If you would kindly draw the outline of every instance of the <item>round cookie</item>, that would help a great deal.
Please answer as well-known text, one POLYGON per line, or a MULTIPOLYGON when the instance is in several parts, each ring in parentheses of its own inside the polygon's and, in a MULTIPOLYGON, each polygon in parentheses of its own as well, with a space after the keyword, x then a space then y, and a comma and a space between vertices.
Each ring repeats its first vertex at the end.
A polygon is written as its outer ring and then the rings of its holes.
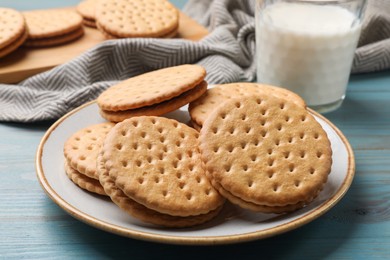
POLYGON ((204 81, 196 87, 187 91, 180 95, 169 100, 153 105, 135 109, 131 109, 123 111, 110 111, 100 110, 100 115, 107 120, 114 122, 120 122, 130 117, 147 115, 148 116, 157 116, 162 115, 180 108, 181 107, 198 98, 207 91, 207 83, 204 81))
POLYGON ((189 112, 192 119, 197 125, 201 127, 208 116, 215 108, 218 105, 228 99, 235 98, 241 96, 248 96, 256 94, 261 95, 270 95, 293 102, 302 107, 306 107, 305 101, 300 97, 296 94, 286 89, 278 87, 256 83, 242 82, 237 83, 221 84, 207 90, 207 92, 200 98, 189 104, 189 112))
POLYGON ((83 18, 83 24, 87 26, 95 28, 97 27, 96 24, 95 12, 96 6, 98 0, 84 0, 77 5, 76 10, 83 18))
POLYGON ((7 46, 3 47, 5 48, 0 49, 0 58, 5 56, 12 52, 18 48, 25 43, 26 40, 28 36, 28 32, 26 28, 24 32, 24 33, 12 43, 7 46))
POLYGON ((52 37, 59 36, 69 33, 78 29, 82 26, 82 17, 74 11, 68 10, 56 10, 41 10, 27 11, 23 12, 29 32, 29 39, 39 39, 52 37))
POLYGON ((277 207, 283 207, 296 204, 303 206, 316 197, 324 185, 330 172, 332 161, 332 153, 329 140, 326 133, 321 126, 305 108, 294 103, 268 95, 252 95, 228 100, 216 108, 206 120, 200 132, 200 149, 203 161, 205 162, 207 174, 227 192, 243 201, 262 206, 277 207))
POLYGON ((102 0, 97 4, 95 16, 98 27, 103 31, 118 38, 137 37, 159 37, 167 34, 173 31, 178 27, 179 17, 179 12, 169 1, 163 0, 102 0))
POLYGON ((134 117, 117 124, 107 135, 102 149, 105 166, 116 186, 122 190, 131 199, 155 211, 165 214, 184 217, 205 214, 218 208, 223 204, 224 200, 209 182, 205 174, 198 147, 198 132, 190 127, 175 120, 161 117, 134 117))
POLYGON ((83 1, 82 1, 77 5, 76 10, 83 18, 89 20, 93 20, 93 22, 96 18, 95 13, 96 5, 98 1, 99 0, 85 0, 83 1))
MULTIPOLYGON (((93 23, 84 19, 84 24, 98 28, 102 33, 105 37, 107 39, 119 39, 120 37, 111 34, 106 31, 98 24, 94 21, 93 23)), ((159 36, 159 38, 173 38, 177 35, 178 31, 178 27, 176 28, 170 32, 167 33, 163 35, 159 36)))
POLYGON ((146 73, 131 78, 109 88, 99 95, 97 102, 101 110, 110 111, 120 111, 153 105, 173 98, 180 95, 189 90, 199 85, 204 79, 206 72, 203 67, 196 65, 189 65, 189 64, 166 68, 146 73))
POLYGON ((91 178, 90 178, 83 174, 79 172, 70 166, 69 165, 67 161, 65 161, 65 171, 70 180, 73 182, 81 188, 90 192, 98 194, 107 196, 107 195, 104 190, 103 187, 98 180, 91 178))
POLYGON ((124 194, 122 190, 117 187, 105 168, 103 159, 101 154, 99 154, 98 159, 97 165, 99 174, 99 180, 105 191, 110 197, 113 202, 130 215, 144 222, 149 223, 160 226, 179 228, 188 227, 201 224, 210 220, 216 216, 219 212, 221 210, 222 206, 216 209, 205 214, 198 215, 185 217, 175 216, 160 213, 156 211, 150 209, 134 201, 124 194))
POLYGON ((59 36, 57 36, 39 39, 29 39, 25 41, 24 45, 30 47, 40 47, 53 46, 62 44, 70 42, 79 38, 84 34, 84 32, 83 28, 80 28, 76 30, 59 36))
POLYGON ((25 21, 23 15, 19 12, 13 9, 7 8, 0 8, 0 50, 6 47, 8 47, 20 38, 25 32, 25 21))
POLYGON ((97 156, 102 145, 105 137, 109 131, 114 125, 113 123, 105 122, 106 123, 97 124, 89 126, 80 130, 75 133, 65 142, 64 149, 64 154, 70 166, 79 172, 85 175, 90 178, 96 179, 100 178, 99 177, 96 170, 96 164, 97 156))

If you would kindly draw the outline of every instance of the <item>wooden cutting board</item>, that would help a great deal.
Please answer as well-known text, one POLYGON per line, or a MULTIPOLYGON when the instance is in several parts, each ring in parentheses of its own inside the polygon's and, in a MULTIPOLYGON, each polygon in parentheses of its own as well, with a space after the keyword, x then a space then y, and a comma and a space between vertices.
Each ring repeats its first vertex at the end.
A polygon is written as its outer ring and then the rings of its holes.
MULTIPOLYGON (((1 59, 0 60, 0 83, 16 83, 33 75, 50 69, 56 66, 64 63, 81 54, 92 47, 104 41, 105 40, 102 34, 96 29, 85 27, 85 35, 81 38, 71 43, 54 47, 44 48, 32 48, 22 47, 13 53, 1 59)), ((197 41, 201 39, 208 34, 208 30, 192 19, 184 14, 180 13, 179 29, 176 38, 180 38, 197 41)))

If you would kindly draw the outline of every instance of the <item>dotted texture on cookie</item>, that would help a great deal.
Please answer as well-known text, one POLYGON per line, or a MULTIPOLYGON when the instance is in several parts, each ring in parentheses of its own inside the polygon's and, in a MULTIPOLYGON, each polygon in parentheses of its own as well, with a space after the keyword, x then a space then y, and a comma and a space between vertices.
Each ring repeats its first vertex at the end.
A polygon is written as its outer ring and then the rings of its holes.
POLYGON ((101 0, 96 7, 96 20, 100 28, 108 33, 117 37, 157 37, 169 33, 178 27, 179 15, 178 11, 169 1, 163 0, 101 0))
POLYGON ((212 186, 206 177, 198 148, 198 132, 190 127, 175 120, 161 117, 150 117, 145 116, 131 118, 117 124, 108 134, 103 146, 103 157, 106 168, 118 187, 130 198, 147 207, 161 213, 178 216, 185 216, 205 214, 221 206, 224 200, 212 186))
MULTIPOLYGON (((274 213, 278 214, 290 212, 298 209, 303 207, 308 204, 312 200, 302 201, 295 204, 290 204, 283 206, 268 206, 257 204, 243 200, 240 198, 233 195, 222 187, 211 178, 209 178, 211 181, 213 186, 219 191, 222 196, 226 198, 231 202, 241 207, 252 211, 266 213, 274 213)), ((313 198, 314 200, 314 197, 318 195, 316 194, 313 198)))
POLYGON ((24 43, 25 43, 26 40, 28 36, 28 31, 26 30, 24 30, 23 34, 22 34, 15 40, 10 44, 0 49, 0 57, 2 57, 14 51, 24 43))
POLYGON ((25 21, 21 13, 13 9, 7 8, 0 8, 0 49, 12 43, 22 35, 25 30, 25 21))
POLYGON ((242 96, 259 95, 271 95, 281 99, 287 100, 293 102, 302 107, 306 107, 305 101, 300 97, 296 94, 286 89, 263 84, 243 82, 237 82, 239 83, 234 83, 215 85, 215 87, 208 89, 206 93, 200 98, 196 100, 189 105, 189 110, 192 120, 201 126, 204 122, 209 114, 220 104, 226 100, 242 96))
POLYGON ((103 158, 99 153, 97 164, 99 175, 99 180, 105 191, 110 197, 113 202, 123 210, 132 216, 144 222, 145 222, 161 226, 179 228, 192 226, 201 224, 213 218, 218 214, 222 207, 222 206, 214 210, 207 213, 194 216, 183 217, 177 216, 173 216, 166 214, 160 213, 148 208, 143 205, 136 202, 124 194, 122 190, 117 187, 105 168, 103 158))
POLYGON ((96 172, 96 164, 97 156, 102 145, 105 137, 114 124, 106 122, 107 123, 103 123, 89 126, 80 130, 75 133, 65 142, 64 149, 64 154, 71 167, 91 178, 98 179, 98 176, 96 172))
POLYGON ((138 108, 155 104, 168 100, 181 94, 197 86, 204 79, 206 72, 203 67, 196 65, 181 65, 179 66, 171 67, 146 73, 131 78, 109 88, 100 95, 97 100, 99 106, 102 110, 111 111, 120 111, 138 108))
POLYGON ((40 38, 45 38, 57 36, 65 34, 75 30, 82 26, 82 18, 79 14, 74 11, 70 10, 36 10, 30 11, 23 12, 29 32, 29 38, 33 39, 40 38))
POLYGON ((330 143, 326 133, 312 115, 308 113, 306 109, 287 101, 270 96, 252 96, 228 100, 216 109, 206 121, 200 132, 200 149, 209 175, 226 190, 245 201, 267 206, 283 206, 311 200, 322 189, 330 171, 332 161, 330 143))

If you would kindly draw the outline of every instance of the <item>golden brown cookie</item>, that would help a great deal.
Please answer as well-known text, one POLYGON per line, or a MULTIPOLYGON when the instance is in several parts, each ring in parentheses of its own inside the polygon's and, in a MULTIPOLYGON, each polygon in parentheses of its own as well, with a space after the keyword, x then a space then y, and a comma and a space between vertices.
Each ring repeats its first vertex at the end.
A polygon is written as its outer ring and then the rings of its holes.
POLYGON ((130 215, 144 222, 149 223, 160 226, 179 228, 188 227, 201 224, 210 220, 216 216, 219 212, 221 210, 222 206, 216 209, 205 214, 198 215, 185 217, 173 216, 165 214, 160 213, 156 211, 150 209, 134 201, 124 194, 122 190, 117 187, 105 168, 103 159, 100 153, 98 159, 98 165, 99 179, 101 184, 104 188, 105 192, 110 196, 112 201, 122 209, 130 215))
POLYGON ((96 28, 96 24, 95 11, 97 3, 98 0, 84 0, 79 3, 76 8, 77 12, 83 17, 83 24, 90 27, 96 28))
POLYGON ((107 35, 111 35, 115 38, 140 37, 160 37, 168 34, 178 28, 179 18, 179 12, 169 1, 163 0, 101 0, 97 5, 95 15, 98 28, 107 35))
MULTIPOLYGON (((200 132, 200 150, 206 166, 206 170, 213 182, 217 183, 229 194, 245 202, 268 207, 288 207, 296 205, 303 206, 315 198, 322 189, 330 172, 332 161, 332 153, 329 140, 326 133, 321 126, 305 108, 292 102, 269 95, 252 95, 228 100, 216 108, 206 120, 200 132)), ((234 204, 237 200, 230 199, 234 204)))
POLYGON ((50 44, 56 45, 75 40, 83 35, 82 18, 79 14, 71 10, 62 10, 36 10, 23 12, 29 32, 28 40, 26 41, 26 45, 31 46, 51 46, 50 44))
POLYGON ((28 36, 28 32, 26 28, 24 32, 19 38, 18 38, 13 42, 7 46, 6 46, 1 49, 0 50, 0 58, 5 56, 11 53, 21 46, 26 40, 28 36))
POLYGON ((180 95, 189 90, 199 85, 204 79, 206 72, 203 67, 196 65, 179 65, 181 66, 170 67, 142 74, 123 81, 109 88, 100 95, 97 100, 100 109, 107 111, 121 111, 131 109, 139 108, 156 104, 170 99, 180 95))
POLYGON ((56 10, 39 10, 29 11, 23 12, 27 25, 29 29, 29 38, 33 39, 38 38, 44 38, 57 36, 65 34, 73 31, 79 29, 82 25, 82 17, 74 11, 70 10, 56 10))
POLYGON ((71 167, 90 178, 97 179, 99 178, 96 169, 96 162, 98 153, 103 143, 105 137, 109 131, 114 125, 113 123, 105 122, 106 123, 97 124, 89 126, 78 131, 68 138, 64 146, 64 154, 71 167))
POLYGON ((0 57, 3 57, 17 49, 25 41, 27 32, 23 15, 19 12, 13 9, 7 8, 0 8, 0 57))
POLYGON ((65 161, 65 171, 70 180, 73 182, 81 188, 90 192, 98 194, 107 196, 102 186, 98 180, 91 178, 90 178, 83 174, 79 172, 70 166, 69 165, 67 161, 65 161))
POLYGON ((263 84, 244 82, 236 82, 238 83, 221 84, 207 90, 207 92, 200 98, 189 104, 189 110, 192 121, 201 127, 209 114, 214 110, 216 106, 228 99, 235 98, 241 96, 248 96, 256 94, 263 95, 270 95, 287 100, 293 102, 302 107, 306 107, 304 100, 296 94, 286 89, 263 84))
POLYGON ((210 174, 207 175, 207 176, 214 187, 218 190, 220 194, 234 204, 238 205, 242 208, 247 209, 253 211, 265 213, 273 213, 277 214, 286 213, 302 208, 314 199, 317 195, 317 194, 311 199, 307 201, 301 202, 299 202, 295 204, 291 204, 284 206, 270 206, 260 205, 250 202, 243 200, 240 198, 231 194, 231 193, 223 188, 219 183, 215 182, 210 174))
POLYGON ((0 8, 0 49, 4 48, 17 39, 22 36, 25 31, 25 21, 22 14, 14 9, 8 8, 0 8))
MULTIPOLYGON (((120 37, 111 34, 104 30, 98 23, 94 22, 87 22, 94 27, 98 28, 105 37, 107 39, 119 39, 120 37)), ((178 31, 178 27, 172 30, 172 31, 158 37, 159 38, 173 38, 177 35, 178 31)), ((84 19, 84 24, 86 21, 86 19, 84 19)))
POLYGON ((95 20, 96 17, 95 14, 96 5, 98 0, 83 0, 77 5, 76 10, 82 17, 87 19, 90 20, 95 20))
POLYGON ((79 28, 79 29, 63 35, 45 38, 37 39, 27 39, 24 44, 25 46, 32 47, 41 47, 54 46, 70 42, 75 40, 79 38, 84 35, 84 31, 83 28, 79 28))
POLYGON ((194 88, 189 90, 178 96, 166 101, 153 105, 143 107, 139 108, 122 111, 111 111, 99 110, 102 117, 112 122, 119 122, 131 117, 144 115, 151 116, 157 116, 162 115, 180 108, 181 107, 198 98, 207 91, 207 84, 204 80, 201 84, 194 88))
POLYGON ((128 197, 150 209, 165 214, 184 217, 205 214, 218 208, 223 204, 224 200, 209 182, 205 174, 198 147, 198 132, 190 127, 175 120, 161 117, 143 117, 134 117, 117 124, 107 135, 102 149, 103 153, 104 166, 117 187, 121 189, 128 197))

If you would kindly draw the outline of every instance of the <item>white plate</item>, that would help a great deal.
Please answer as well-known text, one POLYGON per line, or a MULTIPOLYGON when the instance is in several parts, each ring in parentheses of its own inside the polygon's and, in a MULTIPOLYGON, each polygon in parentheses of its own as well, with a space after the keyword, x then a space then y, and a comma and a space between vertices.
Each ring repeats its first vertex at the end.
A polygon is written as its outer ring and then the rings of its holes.
MULTIPOLYGON (((79 188, 69 180, 64 171, 64 165, 63 146, 68 137, 76 131, 89 125, 104 122, 98 112, 98 105, 94 102, 90 102, 72 111, 53 124, 42 139, 37 151, 36 162, 37 176, 43 188, 50 198, 62 208, 77 219, 103 230, 121 235, 138 239, 178 244, 221 244, 241 242, 273 236, 299 227, 319 217, 331 208, 341 199, 348 189, 354 177, 355 165, 353 153, 350 145, 341 132, 330 122, 316 112, 311 112, 327 132, 331 142, 333 153, 333 163, 329 179, 324 189, 316 199, 306 207, 290 214, 280 215, 255 213, 240 209, 229 204, 222 211, 217 218, 205 224, 193 228, 179 229, 158 228, 154 226, 142 223, 128 215, 107 199, 89 193, 79 188)), ((188 122, 189 118, 186 106, 165 116, 188 122)))

